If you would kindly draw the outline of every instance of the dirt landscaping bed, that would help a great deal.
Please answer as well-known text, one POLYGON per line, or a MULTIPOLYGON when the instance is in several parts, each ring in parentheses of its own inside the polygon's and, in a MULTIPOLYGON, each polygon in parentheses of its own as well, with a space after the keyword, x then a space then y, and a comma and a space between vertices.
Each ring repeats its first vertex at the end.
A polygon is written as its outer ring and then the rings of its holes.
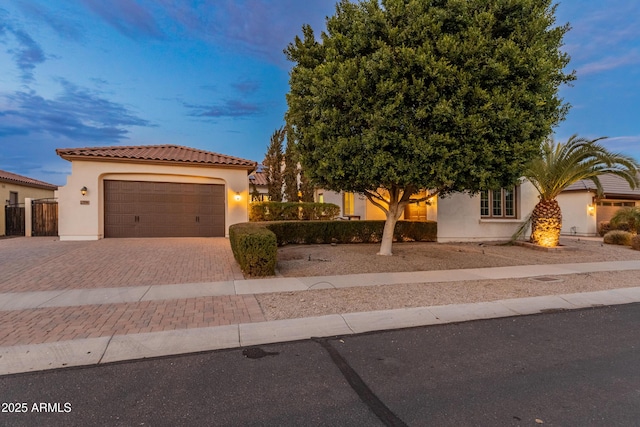
MULTIPOLYGON (((333 275, 386 272, 442 270, 523 265, 538 265, 626 260, 640 260, 640 252, 618 245, 604 245, 600 239, 572 239, 562 239, 562 244, 576 249, 562 252, 542 252, 523 247, 491 243, 463 243, 449 244, 427 243, 406 243, 394 244, 394 257, 376 256, 379 244, 340 245, 294 245, 278 248, 278 272, 285 277, 333 275)), ((640 271, 616 271, 558 276, 559 282, 540 282, 529 279, 513 279, 414 284, 405 284, 265 294, 256 296, 268 320, 314 316, 329 314, 488 301, 511 298, 570 293, 640 286, 640 271)))
POLYGON ((285 277, 292 277, 411 271, 423 271, 524 265, 596 262, 635 259, 640 260, 640 252, 625 246, 603 244, 601 239, 563 239, 561 243, 566 247, 576 249, 562 252, 548 252, 533 250, 526 247, 497 243, 441 243, 419 242, 398 243, 393 246, 393 257, 376 256, 380 244, 306 245, 291 245, 278 248, 278 272, 285 277))

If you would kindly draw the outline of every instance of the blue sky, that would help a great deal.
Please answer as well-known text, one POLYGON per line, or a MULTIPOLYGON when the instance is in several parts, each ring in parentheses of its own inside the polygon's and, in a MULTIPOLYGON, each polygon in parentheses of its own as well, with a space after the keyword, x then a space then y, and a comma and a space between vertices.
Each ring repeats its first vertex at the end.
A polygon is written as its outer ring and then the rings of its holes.
MULTIPOLYGON (((262 161, 271 133, 283 124, 290 65, 281 52, 307 22, 318 32, 324 28, 324 18, 334 12, 335 0, 67 0, 11 0, 0 3, 0 168, 63 186, 71 164, 55 155, 55 148, 119 145, 176 144, 262 161)), ((605 2, 562 0, 558 9, 558 24, 570 22, 572 29, 565 39, 565 50, 573 57, 569 68, 577 70, 578 80, 570 87, 564 87, 560 95, 573 106, 565 122, 558 127, 555 138, 563 140, 575 133, 588 137, 609 136, 607 147, 640 158, 640 3, 636 0, 609 0, 605 2)))

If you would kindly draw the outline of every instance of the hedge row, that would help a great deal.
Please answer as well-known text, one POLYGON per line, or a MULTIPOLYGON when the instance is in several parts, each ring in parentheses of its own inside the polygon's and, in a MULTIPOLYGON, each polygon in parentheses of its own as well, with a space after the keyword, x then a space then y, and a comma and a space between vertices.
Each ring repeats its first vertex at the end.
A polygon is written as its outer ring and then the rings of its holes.
MULTIPOLYGON (((274 232, 279 246, 290 244, 355 243, 376 243, 381 241, 385 222, 381 220, 356 220, 352 221, 288 221, 264 223, 265 227, 274 232)), ((427 222, 409 221, 397 221, 394 235, 394 241, 437 241, 437 223, 432 221, 427 222)))
POLYGON ((340 207, 334 204, 327 203, 291 202, 269 202, 258 202, 250 204, 249 219, 251 222, 272 221, 303 220, 329 220, 334 219, 340 214, 340 207))
MULTIPOLYGON (((277 246, 289 244, 348 243, 375 243, 381 241, 385 221, 280 221, 278 222, 264 222, 244 223, 232 225, 229 230, 231 247, 234 255, 244 273, 250 276, 265 276, 274 275, 277 261, 277 246)), ((432 221, 398 221, 395 228, 394 241, 426 241, 433 242, 437 240, 437 223, 432 221)))

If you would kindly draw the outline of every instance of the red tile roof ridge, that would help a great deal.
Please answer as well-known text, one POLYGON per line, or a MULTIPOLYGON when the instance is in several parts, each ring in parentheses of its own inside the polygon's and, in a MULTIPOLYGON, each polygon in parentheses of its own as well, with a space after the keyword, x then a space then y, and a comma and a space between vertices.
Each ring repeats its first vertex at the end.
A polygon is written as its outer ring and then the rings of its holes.
POLYGON ((57 154, 64 158, 67 156, 78 156, 112 158, 124 158, 146 160, 171 161, 193 163, 209 163, 213 164, 246 166, 255 167, 257 162, 237 157, 185 146, 174 144, 163 144, 157 145, 117 146, 95 147, 62 148, 56 150, 57 154), (181 155, 176 156, 176 154, 161 150, 177 150, 182 151, 181 155), (209 158, 202 158, 205 156, 209 158))

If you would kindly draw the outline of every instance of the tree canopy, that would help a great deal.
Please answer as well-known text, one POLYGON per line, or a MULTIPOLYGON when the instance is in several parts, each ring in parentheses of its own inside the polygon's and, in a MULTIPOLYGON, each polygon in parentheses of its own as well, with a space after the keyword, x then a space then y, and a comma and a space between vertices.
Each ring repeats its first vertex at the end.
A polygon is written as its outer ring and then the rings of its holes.
POLYGON ((365 0, 354 4, 344 0, 337 4, 335 16, 329 17, 318 41, 311 26, 304 26, 302 38, 296 37, 284 52, 292 63, 286 120, 295 135, 304 169, 314 184, 330 190, 360 192, 385 211, 394 224, 411 195, 422 189, 430 190, 430 196, 458 191, 476 191, 511 185, 517 181, 528 161, 537 154, 541 143, 564 116, 568 108, 558 96, 558 88, 575 77, 563 70, 570 60, 560 49, 569 25, 555 26, 555 8, 549 0, 365 0))

